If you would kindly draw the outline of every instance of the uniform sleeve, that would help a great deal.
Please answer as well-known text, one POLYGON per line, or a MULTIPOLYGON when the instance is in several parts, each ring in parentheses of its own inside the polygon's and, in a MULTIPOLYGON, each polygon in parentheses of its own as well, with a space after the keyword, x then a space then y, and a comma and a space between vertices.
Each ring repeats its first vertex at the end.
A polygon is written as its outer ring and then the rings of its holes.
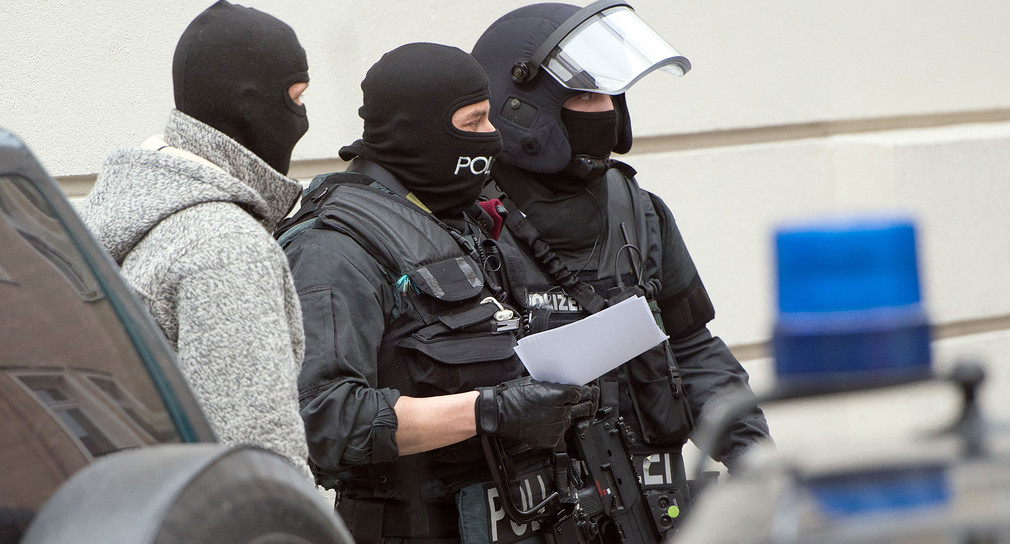
POLYGON ((397 421, 393 407, 399 397, 399 392, 387 388, 379 389, 377 382, 377 355, 393 302, 391 288, 379 266, 362 248, 341 233, 320 229, 310 229, 294 240, 286 251, 302 307, 306 339, 306 353, 299 380, 301 412, 306 428, 310 460, 324 470, 335 471, 347 466, 392 461, 398 454, 395 436, 397 421))
POLYGON ((286 456, 309 476, 303 423, 298 412, 297 377, 301 366, 300 353, 301 330, 291 330, 298 325, 297 308, 290 308, 294 301, 284 255, 265 232, 231 232, 219 234, 192 247, 174 266, 180 277, 177 287, 178 351, 180 364, 220 440, 228 444, 255 444, 286 456))
MULTIPOLYGON (((708 402, 714 398, 731 395, 754 396, 750 388, 748 374, 723 341, 710 333, 706 325, 715 315, 714 309, 672 214, 668 208, 658 197, 650 194, 657 214, 662 258, 662 289, 657 298, 665 328, 670 336, 670 344, 680 369, 687 397, 696 421, 700 419, 708 402)), ((755 443, 771 440, 764 413, 756 407, 732 424, 729 431, 708 454, 730 467, 739 455, 755 443)))

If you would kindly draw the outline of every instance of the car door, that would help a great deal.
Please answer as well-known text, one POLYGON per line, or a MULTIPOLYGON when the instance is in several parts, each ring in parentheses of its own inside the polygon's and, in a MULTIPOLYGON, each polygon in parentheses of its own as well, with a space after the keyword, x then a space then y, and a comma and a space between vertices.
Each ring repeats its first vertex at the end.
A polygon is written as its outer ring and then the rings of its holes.
POLYGON ((152 319, 147 315, 118 274, 116 266, 93 239, 53 180, 45 173, 26 147, 11 133, 0 130, 0 414, 0 507, 11 524, 30 518, 59 486, 84 466, 111 452, 163 443, 214 441, 213 433, 175 365, 174 356, 152 319))

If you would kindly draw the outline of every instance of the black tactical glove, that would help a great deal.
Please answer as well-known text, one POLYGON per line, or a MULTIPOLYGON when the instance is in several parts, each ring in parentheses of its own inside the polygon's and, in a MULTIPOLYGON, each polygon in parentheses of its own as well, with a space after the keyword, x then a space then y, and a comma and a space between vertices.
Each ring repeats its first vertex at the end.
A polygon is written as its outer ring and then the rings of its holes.
POLYGON ((578 404, 573 407, 571 414, 572 421, 578 420, 594 416, 599 408, 600 390, 598 385, 595 382, 582 387, 582 398, 578 404))
POLYGON ((591 387, 539 382, 527 376, 491 387, 478 388, 479 395, 475 403, 475 411, 478 434, 489 434, 526 443, 536 449, 553 449, 561 439, 570 424, 573 408, 579 413, 585 412, 588 408, 582 404, 592 405, 594 396, 591 387))

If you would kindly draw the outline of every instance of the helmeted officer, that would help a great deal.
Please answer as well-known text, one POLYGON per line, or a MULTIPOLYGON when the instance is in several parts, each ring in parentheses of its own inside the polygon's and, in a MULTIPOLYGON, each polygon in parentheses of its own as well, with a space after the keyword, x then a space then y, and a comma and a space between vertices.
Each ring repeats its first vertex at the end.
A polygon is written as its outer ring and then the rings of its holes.
MULTIPOLYGON (((715 311, 670 210, 659 197, 638 187, 633 168, 610 157, 631 150, 631 122, 624 92, 643 76, 658 68, 683 76, 691 64, 645 24, 624 1, 603 0, 583 9, 565 4, 537 4, 516 9, 494 22, 478 40, 471 54, 484 68, 490 82, 490 118, 503 136, 503 148, 492 168, 493 181, 485 187, 484 197, 502 200, 505 229, 500 239, 526 248, 519 271, 509 269, 514 283, 526 285, 518 295, 530 332, 553 328, 582 318, 628 296, 645 295, 670 339, 601 379, 602 404, 619 412, 627 424, 625 438, 645 489, 666 490, 689 503, 690 490, 685 484, 681 449, 693 430, 694 420, 715 396, 742 391, 749 395, 748 375, 724 343, 706 327, 715 311)), ((763 413, 756 409, 738 420, 724 440, 706 452, 732 469, 743 452, 756 443, 771 439, 763 413)))
POLYGON ((513 484, 534 492, 522 498, 539 501, 548 495, 554 460, 553 451, 573 418, 593 412, 596 396, 592 387, 535 382, 528 378, 514 353, 519 322, 501 280, 485 273, 488 255, 497 252, 483 225, 490 221, 476 202, 501 141, 488 119, 488 86, 481 67, 466 53, 454 47, 415 42, 389 52, 370 68, 362 82, 364 131, 361 139, 339 150, 342 158, 352 161, 345 172, 318 176, 302 200, 305 211, 283 226, 279 239, 288 257, 303 310, 307 351, 299 383, 301 408, 309 446, 310 463, 321 484, 338 489, 337 508, 358 543, 390 541, 458 542, 462 536, 487 541, 490 536, 529 536, 536 528, 511 523, 501 515, 500 491, 493 482, 479 439, 490 436, 501 442, 516 470, 513 484))

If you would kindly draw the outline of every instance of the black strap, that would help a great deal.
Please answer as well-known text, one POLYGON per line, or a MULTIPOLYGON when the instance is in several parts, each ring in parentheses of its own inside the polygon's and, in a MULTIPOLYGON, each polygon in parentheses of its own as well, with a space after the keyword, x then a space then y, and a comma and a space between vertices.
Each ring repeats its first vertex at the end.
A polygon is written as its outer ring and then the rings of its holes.
POLYGON ((359 156, 353 159, 346 168, 346 171, 359 173, 368 177, 382 185, 395 194, 409 200, 408 195, 410 192, 393 174, 379 164, 359 156))
POLYGON ((614 371, 600 378, 599 382, 600 392, 600 406, 612 407, 615 411, 619 409, 619 378, 614 371))
POLYGON ((505 224, 514 235, 528 246, 535 257, 539 259, 552 279, 564 288, 566 292, 576 300, 582 308, 591 313, 595 313, 605 308, 608 302, 599 295, 586 283, 576 277, 542 238, 537 230, 528 222, 523 214, 508 196, 502 195, 500 199, 507 213, 504 218, 505 224))
MULTIPOLYGON (((365 158, 358 156, 352 160, 348 166, 346 171, 353 171, 364 175, 379 183, 391 192, 405 199, 413 205, 417 206, 420 201, 413 196, 410 190, 397 180, 395 176, 382 166, 365 158)), ((451 236, 462 249, 480 264, 481 260, 474 247, 465 240, 456 229, 451 228, 427 209, 421 208, 428 213, 429 217, 451 236)))
POLYGON ((339 184, 357 183, 366 185, 374 181, 379 183, 392 192, 409 201, 408 195, 409 191, 387 170, 378 164, 361 157, 355 157, 343 172, 332 172, 315 176, 310 184, 309 189, 302 197, 300 207, 296 214, 281 221, 275 229, 274 236, 279 241, 283 234, 302 222, 312 219, 320 215, 322 206, 339 184))
POLYGON ((500 423, 498 419, 496 396, 495 388, 491 387, 478 388, 479 394, 478 400, 475 404, 475 413, 479 434, 495 434, 498 432, 500 423))
POLYGON ((322 212, 322 207, 338 185, 348 183, 369 183, 368 179, 363 174, 340 172, 332 172, 315 176, 309 186, 309 190, 302 196, 300 207, 294 215, 279 222, 274 232, 274 237, 280 241, 283 235, 296 226, 306 221, 314 219, 322 212))

